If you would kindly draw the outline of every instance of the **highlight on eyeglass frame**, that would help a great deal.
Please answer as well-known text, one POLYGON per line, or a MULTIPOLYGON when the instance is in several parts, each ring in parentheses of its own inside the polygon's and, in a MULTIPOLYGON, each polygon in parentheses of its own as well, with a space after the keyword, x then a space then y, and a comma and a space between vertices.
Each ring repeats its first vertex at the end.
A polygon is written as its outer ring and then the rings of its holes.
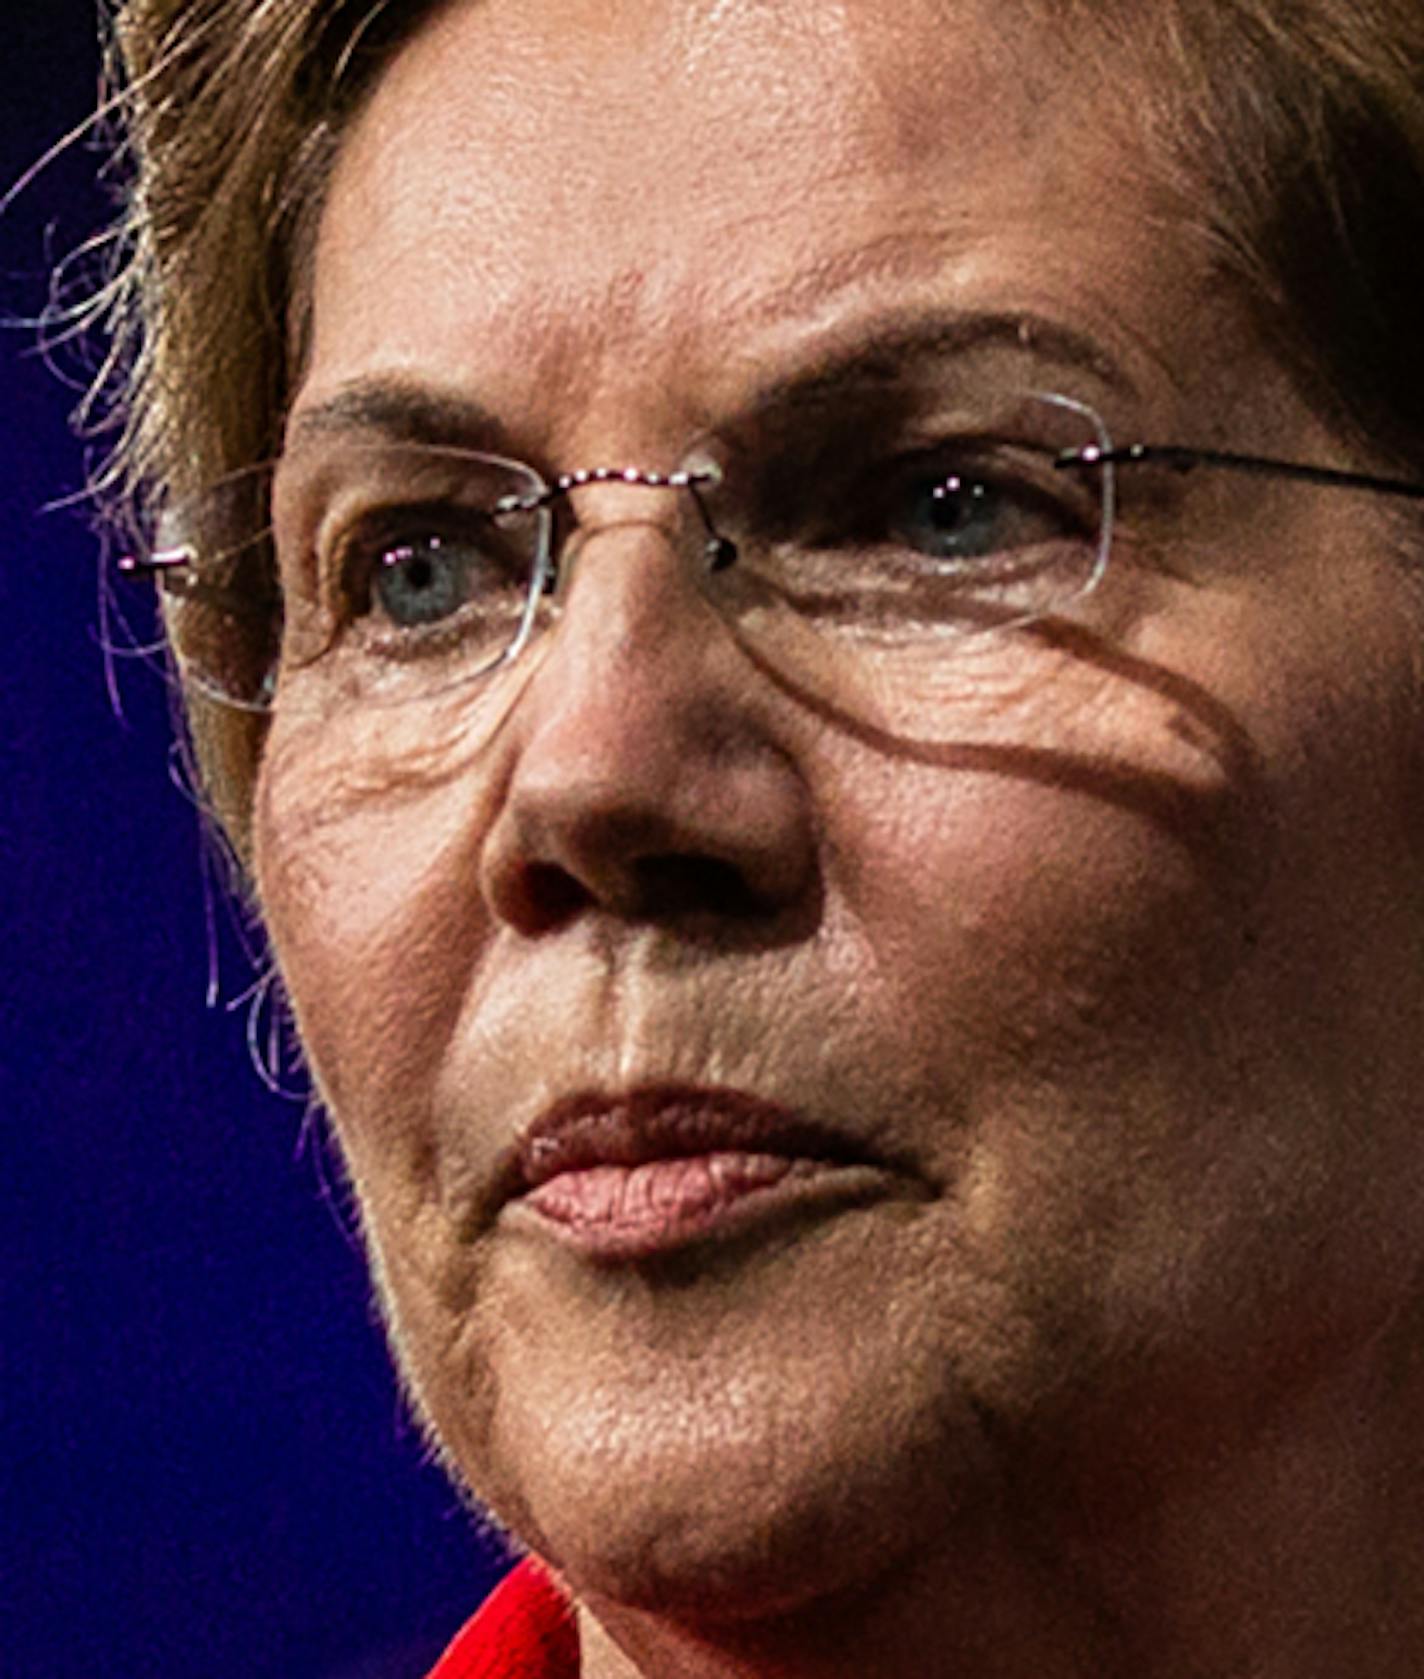
POLYGON ((596 538, 621 521, 648 522, 644 497, 682 498, 669 547, 711 611, 768 666, 823 692, 827 681, 923 698, 926 680, 960 642, 1015 630, 1068 610, 1097 586, 1107 562, 1113 521, 1113 443, 1095 410, 1072 398, 1028 389, 919 417, 910 429, 841 424, 725 463, 693 450, 677 473, 601 467, 547 480, 526 464, 478 451, 402 441, 330 441, 228 479, 166 513, 152 552, 123 562, 129 574, 155 573, 168 594, 169 633, 184 680, 213 698, 245 709, 296 708, 321 713, 434 700, 475 683, 486 688, 556 625, 582 567, 619 562, 596 538), (1069 457, 1093 460, 1092 471, 1063 471, 1069 457))

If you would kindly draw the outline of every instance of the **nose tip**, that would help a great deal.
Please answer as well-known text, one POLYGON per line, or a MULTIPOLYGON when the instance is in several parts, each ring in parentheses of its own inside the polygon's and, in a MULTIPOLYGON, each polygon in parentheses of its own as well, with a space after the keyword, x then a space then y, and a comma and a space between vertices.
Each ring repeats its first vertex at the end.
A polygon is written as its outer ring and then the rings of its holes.
POLYGON ((673 798, 666 808, 615 797, 589 798, 585 790, 564 787, 559 796, 542 800, 521 791, 515 811, 491 847, 485 872, 486 894, 493 911, 505 924, 529 937, 548 933, 588 913, 599 912, 631 924, 710 927, 773 918, 801 895, 808 851, 794 818, 773 834, 764 809, 757 820, 742 824, 731 810, 714 813, 704 807, 691 821, 679 821, 673 798))

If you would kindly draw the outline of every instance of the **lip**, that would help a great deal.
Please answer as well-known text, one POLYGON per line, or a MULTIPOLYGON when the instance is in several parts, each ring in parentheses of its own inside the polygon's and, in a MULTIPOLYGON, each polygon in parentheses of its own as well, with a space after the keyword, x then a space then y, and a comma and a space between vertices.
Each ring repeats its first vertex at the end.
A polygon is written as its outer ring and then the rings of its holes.
POLYGON ((664 1084, 615 1095, 589 1092, 562 1099, 543 1112, 521 1137, 507 1179, 507 1211, 522 1224, 532 1224, 588 1257, 607 1260, 647 1258, 709 1237, 736 1234, 771 1216, 842 1206, 884 1192, 891 1168, 845 1135, 772 1102, 735 1090, 664 1084))

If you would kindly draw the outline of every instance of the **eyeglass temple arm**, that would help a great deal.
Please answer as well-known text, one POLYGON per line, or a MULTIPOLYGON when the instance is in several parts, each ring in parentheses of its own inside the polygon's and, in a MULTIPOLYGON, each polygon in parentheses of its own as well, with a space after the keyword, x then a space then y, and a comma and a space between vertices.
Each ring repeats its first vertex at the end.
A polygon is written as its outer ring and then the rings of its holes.
POLYGON ((177 582, 176 575, 194 564, 195 553, 189 546, 180 546, 154 552, 146 555, 131 553, 120 554, 115 562, 115 568, 121 575, 132 577, 151 575, 170 578, 177 582))
MULTIPOLYGON (((716 529, 702 491, 720 481, 720 472, 712 468, 696 468, 664 474, 635 468, 613 468, 599 467, 562 474, 554 483, 532 495, 507 497, 494 508, 494 517, 537 511, 563 498, 571 491, 589 484, 622 483, 658 488, 686 489, 690 494, 707 537, 706 556, 711 570, 721 570, 735 563, 739 555, 735 544, 716 529)), ((190 572, 198 557, 190 545, 183 544, 144 555, 126 552, 115 561, 118 574, 131 578, 153 576, 172 592, 192 594, 203 588, 190 572)))
POLYGON ((1095 444, 1059 455, 1054 462, 1056 468, 1119 466, 1154 463, 1185 474, 1199 467, 1217 468, 1258 476, 1278 476, 1331 488, 1353 489, 1414 499, 1424 500, 1424 484, 1388 477, 1230 452, 1169 445, 1136 444, 1107 450, 1095 444))
POLYGON ((191 546, 181 545, 144 555, 127 553, 116 558, 115 568, 120 576, 132 580, 152 578, 166 594, 186 601, 199 602, 217 607, 232 617, 262 622, 281 604, 280 594, 272 590, 250 593, 206 581, 195 570, 197 555, 191 546))

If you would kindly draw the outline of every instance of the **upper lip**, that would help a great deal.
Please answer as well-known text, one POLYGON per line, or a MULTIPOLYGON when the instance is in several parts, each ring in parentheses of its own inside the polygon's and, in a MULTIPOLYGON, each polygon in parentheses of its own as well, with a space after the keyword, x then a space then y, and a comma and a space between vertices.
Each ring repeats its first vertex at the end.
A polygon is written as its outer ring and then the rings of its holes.
POLYGON ((622 1094, 586 1092, 560 1099, 542 1111, 520 1137, 511 1164, 510 1194, 526 1193, 560 1174, 603 1165, 632 1165, 717 1152, 761 1153, 850 1165, 883 1165, 845 1135, 764 1098, 729 1089, 677 1085, 644 1086, 622 1094))

